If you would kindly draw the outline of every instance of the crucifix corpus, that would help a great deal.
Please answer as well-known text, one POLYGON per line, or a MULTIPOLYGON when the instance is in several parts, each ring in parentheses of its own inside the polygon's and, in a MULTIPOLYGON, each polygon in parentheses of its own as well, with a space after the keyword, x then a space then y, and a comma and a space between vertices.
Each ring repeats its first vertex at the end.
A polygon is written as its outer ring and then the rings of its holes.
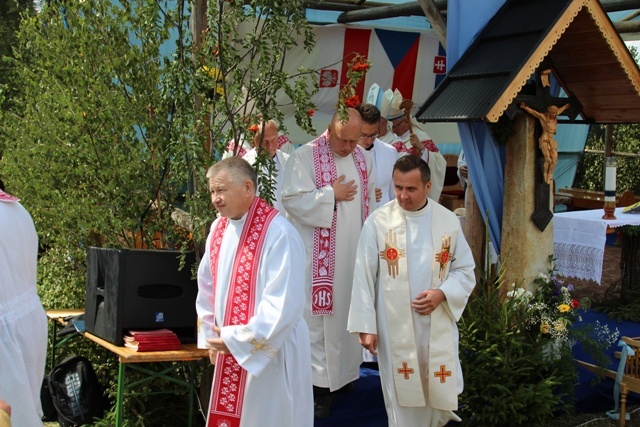
POLYGON ((561 114, 570 107, 569 102, 560 108, 554 105, 549 105, 545 114, 528 107, 524 102, 520 102, 520 107, 539 120, 542 127, 542 133, 538 140, 540 149, 544 157, 543 176, 544 181, 548 184, 552 183, 554 170, 557 163, 558 155, 557 150, 558 144, 554 137, 557 127, 557 116, 561 114))
POLYGON ((550 67, 541 67, 537 74, 535 95, 521 95, 516 98, 518 107, 539 121, 541 130, 538 140, 538 147, 542 156, 535 162, 539 168, 536 172, 535 197, 535 207, 531 219, 540 231, 544 231, 553 216, 550 207, 551 186, 553 181, 553 174, 558 158, 558 144, 555 138, 559 116, 565 113, 574 119, 580 109, 580 104, 575 97, 566 98, 552 97, 550 93, 550 78, 552 71, 550 67))

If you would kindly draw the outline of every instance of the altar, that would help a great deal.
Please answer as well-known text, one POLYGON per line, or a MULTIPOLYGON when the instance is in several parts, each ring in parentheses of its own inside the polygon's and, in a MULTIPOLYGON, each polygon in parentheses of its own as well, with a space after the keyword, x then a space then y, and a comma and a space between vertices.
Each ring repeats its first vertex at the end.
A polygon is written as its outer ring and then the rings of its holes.
POLYGON ((607 236, 617 228, 627 225, 640 225, 640 214, 622 213, 623 207, 615 209, 616 220, 603 220, 604 209, 599 209, 558 213, 553 215, 554 233, 554 254, 556 258, 556 269, 562 276, 594 281, 601 284, 604 254, 607 236))

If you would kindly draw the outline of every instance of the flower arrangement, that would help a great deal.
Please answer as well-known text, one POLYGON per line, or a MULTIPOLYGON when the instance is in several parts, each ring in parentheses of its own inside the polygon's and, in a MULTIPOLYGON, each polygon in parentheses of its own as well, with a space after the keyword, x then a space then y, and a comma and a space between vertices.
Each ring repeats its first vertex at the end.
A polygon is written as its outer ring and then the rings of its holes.
POLYGON ((507 297, 514 299, 517 304, 528 304, 528 315, 524 326, 531 334, 549 342, 549 351, 553 354, 557 354, 565 348, 571 348, 575 343, 589 340, 599 348, 605 349, 618 340, 619 331, 610 331, 607 325, 603 325, 598 322, 591 324, 584 324, 579 310, 588 310, 591 304, 589 298, 583 298, 579 301, 570 294, 575 290, 573 285, 565 283, 563 279, 557 276, 554 263, 555 260, 551 254, 549 258, 550 269, 546 272, 540 273, 533 283, 535 289, 533 292, 518 288, 512 283, 512 289, 507 293, 507 297))
POLYGON ((348 120, 348 108, 356 108, 361 102, 360 98, 356 95, 356 87, 360 81, 364 79, 366 73, 372 65, 367 58, 357 53, 348 65, 348 69, 346 75, 347 79, 347 83, 342 86, 339 91, 338 103, 337 107, 340 118, 345 121, 348 120))

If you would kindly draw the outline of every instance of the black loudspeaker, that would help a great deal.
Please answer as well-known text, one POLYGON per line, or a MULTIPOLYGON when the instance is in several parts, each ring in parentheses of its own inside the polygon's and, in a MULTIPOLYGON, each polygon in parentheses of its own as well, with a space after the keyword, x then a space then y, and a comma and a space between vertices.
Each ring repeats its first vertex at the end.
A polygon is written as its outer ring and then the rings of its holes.
POLYGON ((183 343, 196 342, 196 330, 197 318, 195 303, 198 290, 196 280, 192 278, 192 267, 195 263, 195 256, 193 252, 187 253, 185 265, 180 269, 180 252, 163 250, 144 250, 101 248, 89 247, 87 257, 87 274, 85 316, 85 330, 115 345, 123 346, 123 336, 129 329, 138 330, 167 328, 175 332, 183 343))

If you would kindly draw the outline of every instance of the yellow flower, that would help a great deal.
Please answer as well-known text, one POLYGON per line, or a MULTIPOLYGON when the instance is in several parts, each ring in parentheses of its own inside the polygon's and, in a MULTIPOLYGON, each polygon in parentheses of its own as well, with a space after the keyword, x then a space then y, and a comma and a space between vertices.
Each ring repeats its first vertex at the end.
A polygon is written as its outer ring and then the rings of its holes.
POLYGON ((548 334, 550 330, 550 326, 546 323, 542 323, 540 326, 540 329, 541 333, 546 334, 548 334))
POLYGON ((570 311, 571 309, 571 307, 567 304, 560 304, 558 307, 559 311, 562 313, 566 313, 570 311))
POLYGON ((208 76, 214 78, 218 80, 222 78, 222 74, 219 69, 210 67, 204 65, 203 64, 202 69, 204 73, 210 75, 208 76))

